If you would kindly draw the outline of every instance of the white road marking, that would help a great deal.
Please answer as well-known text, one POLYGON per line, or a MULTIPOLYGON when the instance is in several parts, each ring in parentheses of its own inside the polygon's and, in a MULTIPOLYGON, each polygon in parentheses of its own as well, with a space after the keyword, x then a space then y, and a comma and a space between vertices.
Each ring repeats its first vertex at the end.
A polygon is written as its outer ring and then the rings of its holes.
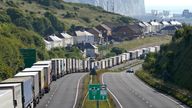
POLYGON ((180 107, 185 108, 184 106, 174 100, 167 96, 161 93, 159 94, 161 95, 175 103, 179 105, 180 107))
MULTIPOLYGON (((186 108, 184 106, 174 100, 167 96, 159 92, 158 91, 159 94, 166 98, 170 100, 181 107, 182 108, 186 108)), ((146 86, 150 88, 155 91, 157 91, 155 89, 150 86, 146 84, 140 79, 135 75, 134 75, 136 79, 140 80, 144 86, 146 86)))
POLYGON ((74 108, 76 107, 78 97, 79 91, 79 87, 81 79, 85 76, 83 74, 78 81, 76 94, 75 99, 75 101, 73 107, 74 108))
MULTIPOLYGON (((123 108, 122 104, 121 104, 117 98, 108 87, 107 89, 110 93, 115 99, 119 105, 121 107, 119 108, 123 108)), ((104 80, 103 79, 105 74, 102 74, 102 84, 104 84, 104 80)))

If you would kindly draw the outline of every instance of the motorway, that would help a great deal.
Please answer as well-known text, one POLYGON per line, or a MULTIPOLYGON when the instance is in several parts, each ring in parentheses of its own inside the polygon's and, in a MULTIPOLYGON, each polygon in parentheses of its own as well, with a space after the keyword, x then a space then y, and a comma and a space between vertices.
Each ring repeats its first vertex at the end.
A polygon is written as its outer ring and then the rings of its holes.
MULTIPOLYGON (((119 73, 107 73, 103 74, 102 78, 102 82, 108 85, 108 90, 112 95, 114 98, 116 103, 119 108, 186 108, 183 105, 174 99, 170 97, 160 93, 148 86, 135 76, 134 73, 127 73, 124 71, 123 71, 119 73)), ((134 66, 134 70, 141 68, 141 65, 139 65, 135 67, 134 66)))
POLYGON ((44 95, 44 96, 40 101, 36 108, 75 108, 77 104, 78 97, 79 91, 79 85, 81 85, 81 83, 83 76, 84 76, 88 73, 73 73, 75 74, 70 74, 63 77, 59 79, 51 84, 51 89, 49 93, 44 95))

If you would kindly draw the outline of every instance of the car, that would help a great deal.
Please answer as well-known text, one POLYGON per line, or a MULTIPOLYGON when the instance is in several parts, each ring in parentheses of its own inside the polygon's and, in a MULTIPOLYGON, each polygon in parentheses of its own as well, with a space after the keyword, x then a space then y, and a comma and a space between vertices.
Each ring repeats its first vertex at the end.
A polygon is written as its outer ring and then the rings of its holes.
POLYGON ((130 73, 134 73, 134 70, 131 68, 130 68, 125 72, 130 73))

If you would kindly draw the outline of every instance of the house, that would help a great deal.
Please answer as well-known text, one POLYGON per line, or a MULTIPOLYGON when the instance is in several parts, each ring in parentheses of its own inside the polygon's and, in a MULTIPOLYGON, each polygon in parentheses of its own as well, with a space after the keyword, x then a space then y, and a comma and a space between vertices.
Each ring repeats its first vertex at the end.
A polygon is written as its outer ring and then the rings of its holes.
POLYGON ((145 22, 143 22, 141 23, 145 25, 145 32, 143 33, 151 33, 152 31, 152 27, 149 23, 145 22))
POLYGON ((95 37, 94 39, 95 43, 99 44, 103 44, 104 42, 104 37, 103 37, 101 32, 95 28, 91 28, 87 29, 88 32, 93 34, 95 37))
POLYGON ((52 47, 51 42, 47 41, 48 40, 43 39, 45 43, 45 45, 47 50, 51 50, 52 47))
POLYGON ((87 43, 94 44, 94 37, 96 37, 92 34, 84 30, 82 31, 78 30, 80 31, 75 31, 74 34, 73 38, 74 40, 74 44, 75 44, 84 43, 82 42, 87 43))
POLYGON ((52 48, 59 47, 63 47, 63 43, 62 39, 59 38, 55 35, 51 35, 45 38, 47 39, 45 40, 49 41, 52 47, 52 48))
POLYGON ((116 40, 114 41, 119 41, 130 40, 138 38, 143 34, 142 29, 139 25, 135 24, 129 24, 131 25, 121 26, 120 26, 116 28, 113 30, 113 34, 112 39, 116 40))
POLYGON ((160 31, 161 29, 161 24, 155 20, 151 21, 149 23, 151 26, 151 32, 156 33, 160 31))
POLYGON ((63 46, 65 47, 72 46, 74 43, 73 37, 67 33, 65 31, 64 33, 60 33, 58 36, 59 38, 63 40, 63 46))
POLYGON ((139 26, 142 28, 143 29, 141 29, 144 34, 148 33, 147 28, 147 26, 141 22, 139 22, 138 25, 139 26))
POLYGON ((165 20, 161 21, 160 24, 162 25, 162 29, 163 28, 167 26, 170 26, 171 24, 167 21, 163 21, 165 20))
POLYGON ((94 45, 90 43, 78 43, 77 46, 81 51, 86 53, 86 57, 97 58, 95 57, 99 54, 98 51, 98 47, 97 47, 94 45))
POLYGON ((101 25, 96 26, 96 29, 100 31, 105 39, 107 42, 110 37, 111 35, 112 37, 112 29, 108 26, 104 24, 99 24, 101 25))
POLYGON ((176 30, 181 29, 181 26, 169 25, 171 26, 167 26, 161 29, 160 32, 161 33, 167 35, 174 35, 176 31, 176 30))
POLYGON ((175 25, 182 26, 182 23, 179 22, 175 20, 172 20, 168 22, 172 25, 175 25))

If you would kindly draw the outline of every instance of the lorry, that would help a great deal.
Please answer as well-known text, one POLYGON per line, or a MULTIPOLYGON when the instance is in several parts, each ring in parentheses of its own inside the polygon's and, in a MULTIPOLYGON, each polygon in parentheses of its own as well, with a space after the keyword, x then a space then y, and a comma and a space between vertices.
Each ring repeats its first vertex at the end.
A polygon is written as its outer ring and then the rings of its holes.
POLYGON ((36 66, 32 66, 32 68, 37 68, 42 67, 44 70, 44 92, 47 93, 50 91, 51 77, 51 69, 49 65, 34 65, 36 66))
POLYGON ((53 78, 54 82, 55 80, 60 78, 61 76, 61 62, 62 64, 61 59, 53 59, 51 60, 52 62, 52 68, 53 78))
POLYGON ((0 103, 0 108, 14 108, 15 107, 13 98, 13 94, 11 89, 0 89, 0 99, 1 105, 0 103))
POLYGON ((1 82, 1 84, 20 83, 21 85, 22 100, 23 108, 33 108, 33 87, 32 89, 33 85, 33 81, 31 77, 17 77, 13 78, 10 78, 1 82))
POLYGON ((44 77, 44 68, 42 67, 38 67, 40 68, 26 68, 23 70, 21 71, 24 72, 38 72, 39 76, 39 91, 40 97, 41 99, 44 94, 44 80, 45 82, 44 77))
POLYGON ((16 74, 15 77, 32 77, 33 81, 33 101, 35 107, 39 102, 40 97, 39 90, 39 76, 38 72, 20 72, 16 74))
POLYGON ((1 105, 0 103, 0 108, 23 108, 22 97, 22 91, 21 84, 19 83, 10 83, 8 84, 0 84, 0 99, 1 105), (8 90, 10 92, 5 92, 8 90), (5 93, 7 94, 4 94, 5 93))

